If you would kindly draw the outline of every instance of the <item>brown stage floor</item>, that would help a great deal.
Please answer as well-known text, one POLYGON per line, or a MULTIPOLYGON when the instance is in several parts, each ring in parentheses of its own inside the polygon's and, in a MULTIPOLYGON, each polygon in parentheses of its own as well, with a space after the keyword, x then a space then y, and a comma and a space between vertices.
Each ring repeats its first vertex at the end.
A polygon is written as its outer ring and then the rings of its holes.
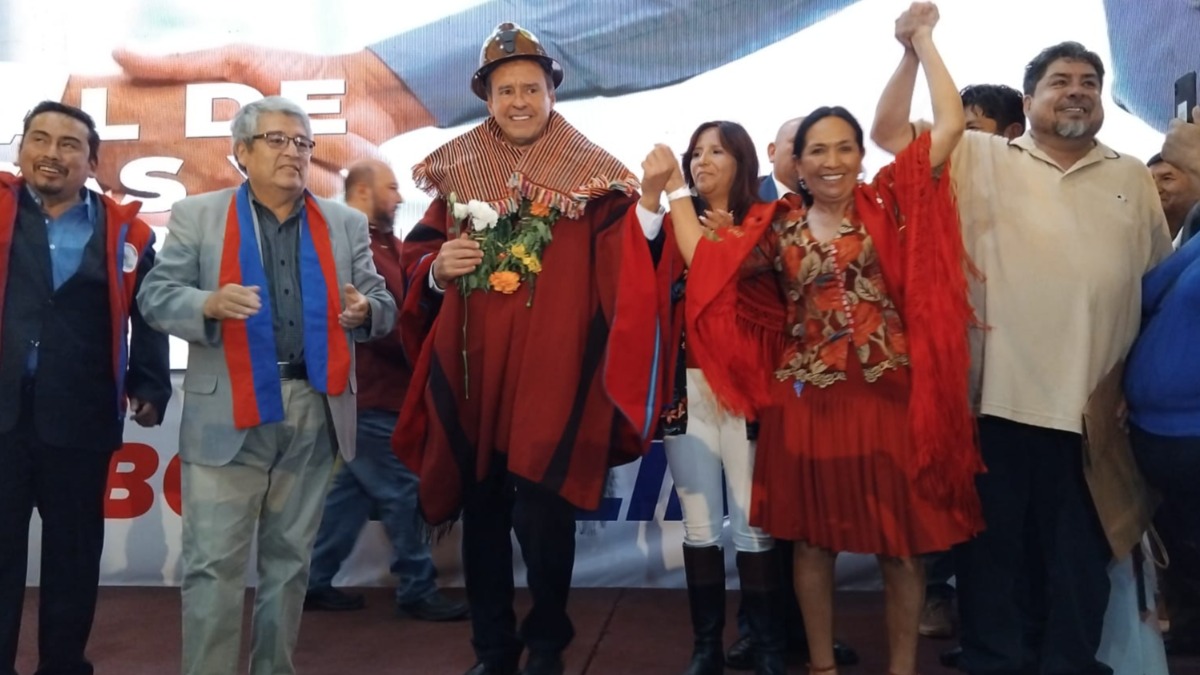
MULTIPOLYGON (((434 624, 392 617, 389 589, 365 588, 369 606, 363 611, 344 613, 307 612, 304 617, 295 661, 299 675, 461 675, 473 664, 468 623, 434 624)), ((578 635, 566 655, 567 675, 673 675, 681 672, 691 651, 686 592, 679 590, 617 589, 576 589, 571 595, 571 613, 578 635)), ((180 596, 177 588, 103 587, 89 650, 97 675, 173 675, 179 672, 180 646, 180 596)), ((837 635, 858 649, 863 661, 857 666, 840 670, 846 675, 886 673, 881 594, 872 592, 843 592, 837 596, 837 635)), ((37 590, 27 592, 17 669, 22 675, 32 673, 36 666, 37 590)), ((938 664, 937 653, 952 646, 952 642, 922 640, 919 671, 925 675, 954 673, 938 664)), ((1171 660, 1171 675, 1200 675, 1200 658, 1171 660)), ((733 617, 737 595, 730 593, 727 645, 735 636, 733 617)), ((519 618, 528 606, 528 596, 518 590, 519 618)), ((461 598, 462 589, 447 589, 447 593, 461 598)), ((798 665, 791 672, 804 673, 798 665)))

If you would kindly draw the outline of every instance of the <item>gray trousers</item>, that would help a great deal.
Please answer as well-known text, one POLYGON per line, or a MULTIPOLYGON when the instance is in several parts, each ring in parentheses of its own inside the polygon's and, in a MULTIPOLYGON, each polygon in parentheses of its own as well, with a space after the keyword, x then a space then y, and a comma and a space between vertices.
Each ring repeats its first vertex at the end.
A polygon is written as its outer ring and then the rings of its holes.
POLYGON ((183 675, 233 675, 244 670, 238 669, 247 565, 253 544, 257 544, 256 566, 258 581, 254 602, 249 671, 251 675, 293 675, 292 655, 298 634, 308 578, 310 556, 334 462, 334 443, 325 398, 305 381, 289 380, 282 382, 286 420, 253 428, 231 462, 215 468, 182 461, 182 547, 183 675))

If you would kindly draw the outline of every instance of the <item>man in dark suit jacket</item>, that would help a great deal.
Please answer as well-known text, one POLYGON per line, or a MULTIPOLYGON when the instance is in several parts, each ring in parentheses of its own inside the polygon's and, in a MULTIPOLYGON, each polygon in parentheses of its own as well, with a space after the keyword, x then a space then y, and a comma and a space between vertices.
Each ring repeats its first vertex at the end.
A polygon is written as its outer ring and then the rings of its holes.
POLYGON ((140 426, 160 425, 171 391, 167 336, 149 329, 137 309, 133 296, 154 260, 153 230, 135 216, 141 203, 122 205, 83 186, 96 166, 99 140, 93 120, 81 110, 55 102, 43 102, 26 116, 19 151, 20 178, 0 172, 0 466, 0 673, 14 673, 24 591, 30 518, 35 504, 42 519, 38 673, 92 674, 84 653, 95 611, 104 529, 103 505, 111 457, 121 444, 126 409, 140 426))

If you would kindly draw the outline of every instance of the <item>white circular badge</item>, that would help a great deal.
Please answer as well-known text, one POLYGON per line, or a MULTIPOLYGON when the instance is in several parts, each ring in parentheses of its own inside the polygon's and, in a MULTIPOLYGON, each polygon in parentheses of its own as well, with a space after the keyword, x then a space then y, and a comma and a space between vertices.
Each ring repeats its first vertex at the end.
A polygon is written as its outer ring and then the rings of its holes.
POLYGON ((122 272, 127 273, 131 272, 136 269, 138 262, 138 252, 135 246, 129 243, 125 243, 124 247, 122 265, 122 272))

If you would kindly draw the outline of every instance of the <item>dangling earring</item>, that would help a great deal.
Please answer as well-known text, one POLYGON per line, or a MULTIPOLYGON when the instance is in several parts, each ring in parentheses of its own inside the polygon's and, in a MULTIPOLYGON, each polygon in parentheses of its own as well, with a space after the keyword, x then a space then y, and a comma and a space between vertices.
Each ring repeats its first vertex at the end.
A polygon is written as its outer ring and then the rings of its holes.
POLYGON ((865 169, 860 169, 857 179, 859 183, 861 183, 865 182, 865 169))
POLYGON ((798 184, 799 188, 803 191, 807 191, 808 187, 806 182, 803 178, 799 178, 798 184))

